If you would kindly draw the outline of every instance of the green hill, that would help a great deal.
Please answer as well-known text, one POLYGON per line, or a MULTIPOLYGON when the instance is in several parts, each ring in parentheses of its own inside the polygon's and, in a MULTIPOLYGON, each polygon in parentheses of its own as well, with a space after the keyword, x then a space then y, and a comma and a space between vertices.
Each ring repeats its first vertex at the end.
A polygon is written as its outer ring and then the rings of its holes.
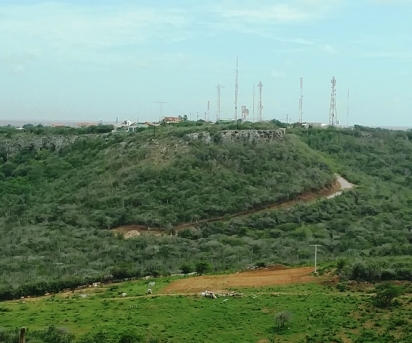
POLYGON ((304 130, 297 128, 288 129, 285 135, 276 123, 207 125, 203 123, 184 123, 176 126, 162 126, 131 134, 113 134, 102 128, 100 132, 32 128, 30 133, 20 133, 9 128, 0 130, 0 263, 2 267, 0 297, 4 299, 66 288, 89 281, 180 272, 181 268, 192 270, 198 261, 206 262, 214 271, 235 270, 256 264, 275 263, 301 265, 312 261, 313 255, 311 244, 323 244, 318 256, 321 262, 338 261, 342 277, 362 280, 411 279, 412 227, 411 191, 412 145, 409 132, 395 132, 358 127, 353 130, 317 129, 304 130), (336 171, 358 186, 333 199, 231 219, 229 215, 296 198, 300 194, 329 187, 333 182, 336 171), (168 234, 172 232, 171 228, 182 223, 193 223, 193 229, 181 231, 178 235, 151 236, 147 235, 128 240, 113 235, 109 229, 124 225, 141 225, 162 230, 168 234), (200 224, 200 220, 227 216, 227 221, 200 224))
POLYGON ((25 225, 62 222, 68 225, 109 229, 120 225, 135 224, 164 228, 179 224, 233 213, 291 199, 304 192, 320 189, 331 184, 333 177, 332 171, 321 156, 292 135, 286 135, 281 141, 229 141, 218 143, 188 140, 181 129, 169 133, 166 128, 160 128, 157 137, 153 139, 151 132, 142 132, 135 135, 110 135, 77 138, 74 142, 64 146, 58 151, 25 148, 14 153, 0 167, 0 176, 3 186, 1 191, 0 214, 7 223, 25 225))

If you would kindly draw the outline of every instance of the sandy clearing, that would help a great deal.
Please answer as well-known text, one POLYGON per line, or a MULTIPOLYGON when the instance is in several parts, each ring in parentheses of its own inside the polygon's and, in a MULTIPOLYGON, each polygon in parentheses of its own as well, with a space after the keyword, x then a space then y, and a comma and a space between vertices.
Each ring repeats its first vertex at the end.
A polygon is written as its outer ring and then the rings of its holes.
POLYGON ((199 292, 207 290, 218 292, 223 291, 227 291, 232 288, 251 287, 257 287, 273 285, 281 285, 302 283, 321 282, 329 278, 326 277, 317 277, 310 275, 314 269, 313 267, 298 268, 278 270, 278 268, 274 268, 249 271, 225 275, 216 275, 210 276, 208 275, 178 280, 171 283, 162 290, 162 293, 188 293, 199 292))

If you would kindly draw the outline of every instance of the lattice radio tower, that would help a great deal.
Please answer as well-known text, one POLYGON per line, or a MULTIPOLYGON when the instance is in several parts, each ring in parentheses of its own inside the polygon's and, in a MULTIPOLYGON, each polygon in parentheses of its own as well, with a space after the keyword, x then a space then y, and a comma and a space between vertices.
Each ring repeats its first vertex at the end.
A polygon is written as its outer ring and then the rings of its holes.
POLYGON ((220 98, 221 88, 223 88, 225 87, 219 84, 218 84, 216 88, 217 88, 217 110, 216 121, 219 121, 221 116, 221 103, 220 98))
POLYGON ((336 93, 336 80, 334 76, 331 81, 331 85, 332 85, 330 106, 329 113, 329 125, 331 126, 335 126, 338 124, 339 124, 337 116, 337 112, 336 93))
POLYGON ((236 63, 236 70, 235 87, 235 98, 234 102, 235 108, 234 116, 234 120, 237 121, 237 117, 238 99, 238 58, 237 56, 236 63))
POLYGON ((262 112, 263 108, 262 101, 262 93, 263 83, 260 81, 258 85, 259 91, 259 96, 258 113, 258 121, 261 122, 262 120, 262 112))
POLYGON ((299 123, 302 124, 303 120, 303 77, 300 77, 300 91, 299 108, 299 123))

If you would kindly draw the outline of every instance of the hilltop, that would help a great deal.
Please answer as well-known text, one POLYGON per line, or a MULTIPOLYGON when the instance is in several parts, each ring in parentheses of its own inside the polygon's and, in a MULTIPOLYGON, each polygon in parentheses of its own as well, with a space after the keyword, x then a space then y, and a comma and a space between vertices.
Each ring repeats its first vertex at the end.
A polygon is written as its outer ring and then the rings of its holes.
POLYGON ((4 129, 0 135, 0 211, 1 277, 0 298, 5 299, 70 287, 88 282, 146 275, 163 275, 193 269, 201 261, 207 269, 216 271, 235 270, 258 264, 279 263, 298 266, 311 263, 313 256, 312 244, 321 244, 320 261, 338 263, 341 277, 372 281, 386 279, 411 280, 410 266, 412 215, 410 208, 412 177, 412 152, 411 133, 357 127, 353 130, 284 128, 280 123, 213 124, 184 122, 176 125, 154 127, 129 134, 113 133, 107 128, 99 128, 92 132, 71 130, 33 129, 27 133, 4 129), (338 197, 305 203, 299 200, 306 194, 316 195, 334 187, 336 172, 357 186, 338 197), (129 225, 153 229, 165 235, 146 235, 128 240, 113 234, 112 229, 129 225), (273 206, 292 201, 291 207, 273 206), (186 225, 176 236, 175 227, 186 225), (247 215, 239 217, 235 216, 246 211, 247 215))

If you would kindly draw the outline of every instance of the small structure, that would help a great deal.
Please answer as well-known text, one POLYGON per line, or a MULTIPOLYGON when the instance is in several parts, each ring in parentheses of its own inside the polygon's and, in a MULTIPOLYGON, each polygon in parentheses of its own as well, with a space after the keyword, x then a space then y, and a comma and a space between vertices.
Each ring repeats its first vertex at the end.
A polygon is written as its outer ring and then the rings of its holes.
POLYGON ((308 129, 309 128, 328 128, 329 126, 328 124, 317 122, 304 122, 306 123, 302 123, 302 125, 303 127, 308 129))
POLYGON ((165 117, 163 118, 163 122, 164 122, 168 124, 178 123, 182 121, 182 118, 180 117, 165 117))
POLYGON ((154 287, 155 286, 155 282, 149 282, 148 286, 150 287, 154 287))
POLYGON ((126 120, 118 124, 116 124, 115 123, 113 132, 134 132, 138 130, 140 128, 148 128, 150 124, 146 123, 142 123, 134 122, 130 120, 126 120))

